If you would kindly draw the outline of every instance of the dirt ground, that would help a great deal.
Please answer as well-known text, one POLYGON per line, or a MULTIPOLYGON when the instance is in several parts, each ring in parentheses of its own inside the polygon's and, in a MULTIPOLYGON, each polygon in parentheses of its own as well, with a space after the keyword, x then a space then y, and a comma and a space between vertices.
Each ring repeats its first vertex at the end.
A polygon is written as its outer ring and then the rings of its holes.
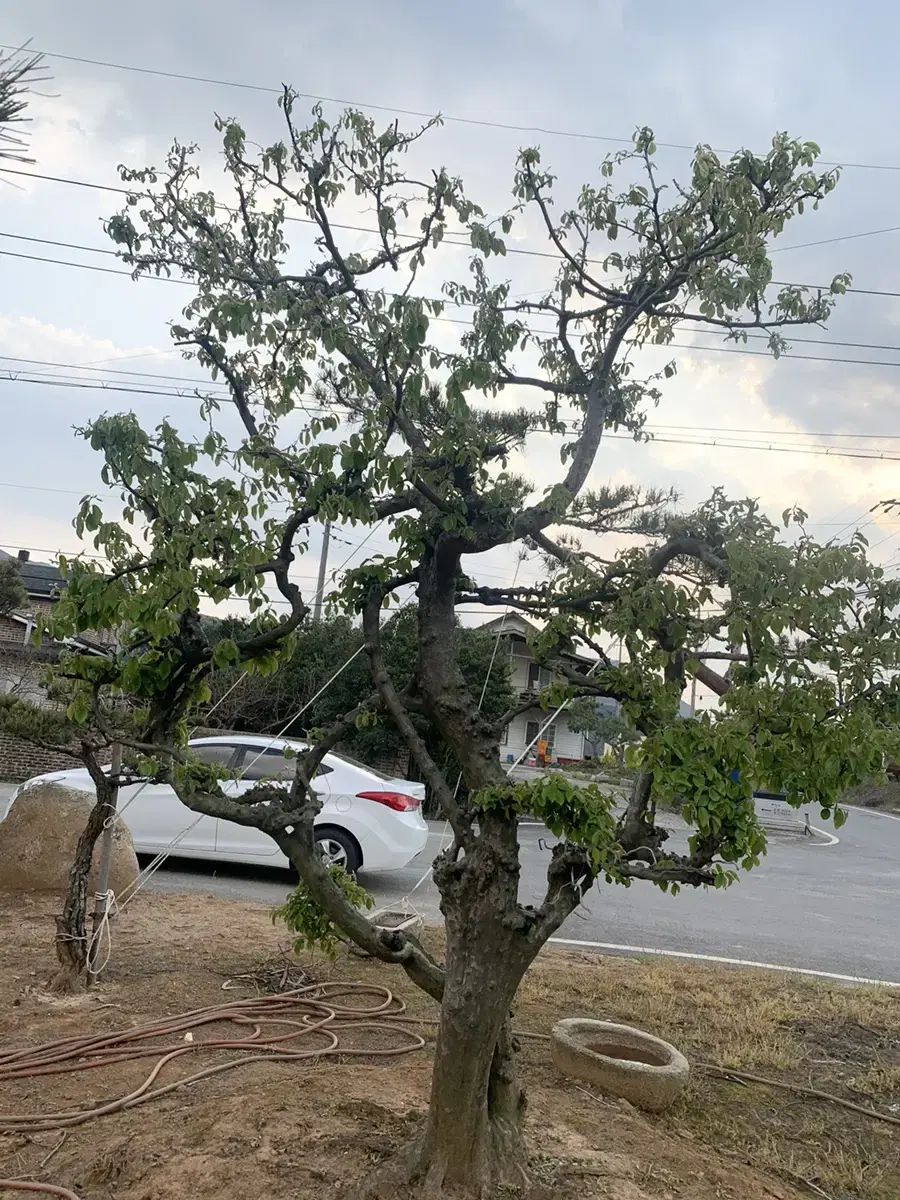
MULTIPOLYGON (((427 1048, 402 1057, 294 1062, 260 1061, 207 1079, 130 1110, 100 1117, 68 1131, 0 1136, 0 1177, 45 1181, 70 1188, 83 1200, 244 1200, 319 1200, 346 1195, 417 1131, 427 1100, 431 1057, 427 1048)), ((900 1194, 900 1131, 835 1106, 764 1087, 712 1079, 696 1072, 686 1097, 666 1116, 647 1118, 625 1104, 583 1090, 554 1071, 546 1041, 523 1039, 522 1072, 529 1096, 528 1127, 534 1174, 542 1194, 570 1200, 788 1200, 817 1196, 837 1200, 895 1200, 900 1194)), ((522 987, 516 1017, 519 1028, 544 1033, 564 1014, 632 1021, 677 1043, 689 1057, 822 1088, 887 1111, 900 1111, 900 996, 883 991, 834 987, 757 973, 550 953, 537 964, 522 987)), ((281 956, 289 941, 264 907, 204 897, 143 896, 115 922, 112 960, 102 985, 87 997, 51 1000, 42 990, 51 962, 52 898, 0 900, 0 940, 8 949, 0 964, 0 1052, 85 1033, 107 1033, 256 992, 268 984, 260 965, 269 962, 276 980, 291 963, 320 980, 361 980, 394 988, 417 1017, 435 1017, 436 1006, 396 971, 353 957, 335 963, 281 956)), ((101 1070, 5 1081, 0 1086, 0 1114, 52 1112, 122 1096, 144 1081, 153 1059, 110 1064, 101 1070)), ((221 1051, 202 1051, 167 1067, 164 1082, 209 1064, 222 1060, 221 1051)))

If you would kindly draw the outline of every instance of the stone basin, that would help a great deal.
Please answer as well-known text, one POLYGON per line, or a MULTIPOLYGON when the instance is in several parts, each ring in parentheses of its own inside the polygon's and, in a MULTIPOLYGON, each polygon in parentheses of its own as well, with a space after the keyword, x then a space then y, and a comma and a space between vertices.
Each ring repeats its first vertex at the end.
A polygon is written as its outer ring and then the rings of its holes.
POLYGON ((565 1074, 597 1086, 605 1092, 625 1099, 645 1111, 660 1112, 670 1107, 681 1094, 689 1078, 689 1065, 685 1057, 671 1044, 636 1028, 625 1025, 584 1018, 569 1018, 556 1023, 551 1035, 552 1055, 556 1066, 565 1074))

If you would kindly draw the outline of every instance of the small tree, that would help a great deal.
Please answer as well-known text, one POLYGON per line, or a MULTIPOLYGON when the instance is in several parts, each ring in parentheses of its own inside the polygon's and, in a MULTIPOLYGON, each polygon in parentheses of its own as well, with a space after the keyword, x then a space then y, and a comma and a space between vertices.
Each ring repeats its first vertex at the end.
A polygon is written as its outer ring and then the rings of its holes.
POLYGON ((112 562, 110 571, 79 561, 57 615, 58 628, 127 627, 118 682, 148 713, 135 749, 157 758, 184 802, 196 811, 267 831, 299 871, 307 895, 334 926, 378 958, 397 965, 441 1004, 430 1108, 423 1133, 372 1187, 414 1184, 422 1196, 487 1193, 528 1173, 509 1009, 525 971, 595 881, 720 888, 765 852, 750 793, 762 781, 835 812, 837 798, 894 739, 897 587, 866 561, 864 546, 789 545, 751 503, 734 506, 718 495, 698 512, 675 519, 656 495, 587 486, 604 430, 624 426, 636 435, 672 364, 638 375, 638 352, 670 342, 683 321, 739 339, 759 327, 780 354, 784 327, 825 321, 848 278, 839 275, 825 294, 785 285, 772 292, 768 244, 794 216, 832 190, 837 173, 815 174, 816 147, 779 134, 764 156, 742 151, 723 163, 707 146, 696 149, 689 181, 667 192, 658 179, 651 131, 639 131, 632 151, 608 158, 573 206, 553 215, 553 181, 536 150, 522 151, 514 174, 514 209, 490 223, 448 171, 406 172, 403 161, 421 139, 349 111, 331 126, 317 110, 309 128, 294 121, 294 93, 284 92, 285 140, 252 153, 237 122, 219 122, 232 194, 227 205, 199 187, 191 150, 175 145, 164 171, 123 172, 136 193, 108 228, 137 274, 177 272, 197 288, 174 332, 176 342, 225 385, 244 433, 236 441, 212 397, 201 401, 210 428, 202 444, 187 443, 167 421, 148 434, 132 414, 99 417, 85 431, 124 498, 123 520, 107 521, 96 502, 86 501, 76 524, 112 562), (231 666, 271 673, 288 657, 309 609, 290 569, 315 520, 371 525, 390 519, 393 550, 349 572, 340 594, 348 612, 360 614, 372 682, 298 760, 293 786, 264 782, 237 799, 185 751, 187 713, 207 700, 210 671, 231 666), (454 832, 433 866, 446 928, 446 961, 438 964, 413 937, 374 929, 315 855, 312 828, 319 804, 309 784, 324 754, 356 727, 384 715, 398 728, 454 832), (511 783, 500 764, 499 737, 519 707, 489 721, 459 669, 456 604, 518 607, 543 628, 533 651, 563 676, 543 702, 594 695, 615 699, 642 736, 641 769, 624 816, 616 818, 610 797, 555 775, 532 784, 511 783), (560 268, 545 297, 512 301, 508 283, 491 281, 492 259, 505 253, 504 236, 524 217, 535 217, 560 268), (557 836, 543 900, 531 908, 519 904, 518 813, 537 813, 557 836), (558 564, 538 586, 479 586, 479 555, 520 541, 558 564), (386 662, 382 613, 414 591, 416 669, 399 683, 386 662), (452 234, 473 248, 469 281, 446 284, 442 298, 415 294, 422 270, 452 234), (511 449, 524 443, 561 447, 559 474, 541 494, 506 469, 511 449), (197 612, 201 603, 241 599, 257 612, 249 632, 211 644, 197 612), (343 248, 337 211, 348 192, 369 209, 378 244, 367 250, 343 248), (663 853, 655 803, 678 793, 692 831, 687 853, 663 853), (679 721, 678 700, 689 676, 719 681, 722 713, 679 721), (631 551, 605 556, 598 538, 641 513, 655 530, 631 551), (312 224, 317 244, 312 265, 287 264, 287 216, 312 224), (452 751, 466 786, 460 796, 421 735, 423 721, 452 751), (448 300, 469 324, 458 348, 444 349, 433 336, 448 300), (577 636, 596 650, 597 663, 587 672, 559 654, 577 636), (324 414, 306 412, 307 391, 318 380, 331 398, 324 414), (629 662, 611 663, 601 646, 610 635, 625 641, 629 662), (709 656, 734 664, 730 676, 715 672, 709 656), (527 407, 504 411, 507 388, 527 407), (329 437, 351 416, 354 432, 329 437))
POLYGON ((89 982, 88 967, 90 940, 87 930, 88 884, 95 847, 107 821, 114 813, 113 799, 122 777, 112 775, 107 764, 112 747, 120 735, 133 737, 134 728, 119 698, 111 697, 99 671, 97 658, 80 663, 81 675, 94 674, 88 685, 74 689, 61 674, 50 674, 45 684, 48 703, 43 705, 9 695, 0 695, 0 731, 82 764, 89 773, 97 795, 78 841, 68 876, 63 912, 56 918, 55 950, 59 966, 48 984, 50 990, 67 995, 81 989, 89 982), (84 702, 90 696, 90 707, 84 702))
POLYGON ((24 46, 22 50, 0 53, 0 159, 23 163, 34 162, 27 154, 28 146, 27 139, 12 128, 28 121, 26 114, 29 93, 34 83, 43 82, 49 77, 43 74, 43 58, 41 54, 29 53, 24 46))
POLYGON ((13 559, 0 559, 0 615, 6 615, 26 606, 28 602, 28 595, 23 583, 17 561, 13 559))
POLYGON ((611 711, 600 706, 598 702, 585 698, 575 699, 568 709, 568 722, 573 731, 585 734, 590 741, 601 746, 605 744, 610 746, 619 766, 623 766, 627 748, 640 740, 640 736, 633 726, 617 711, 611 711))

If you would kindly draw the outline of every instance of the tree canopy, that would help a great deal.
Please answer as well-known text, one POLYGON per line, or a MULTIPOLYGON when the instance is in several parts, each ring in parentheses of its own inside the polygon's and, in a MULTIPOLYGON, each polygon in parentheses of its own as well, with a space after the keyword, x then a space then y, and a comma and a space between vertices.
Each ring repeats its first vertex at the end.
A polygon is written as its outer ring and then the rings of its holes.
POLYGON ((29 600, 16 559, 0 559, 0 615, 6 615, 25 606, 29 600))
POLYGON ((136 275, 173 274, 195 288, 172 332, 175 343, 228 389, 228 413, 213 395, 198 396, 207 431, 201 441, 182 436, 170 420, 146 430, 134 414, 102 415, 81 432, 103 457, 102 477, 122 493, 121 520, 87 498, 75 525, 109 561, 64 563, 72 576, 53 623, 56 632, 113 627, 127 630, 120 649, 102 661, 72 655, 67 668, 86 691, 113 682, 144 708, 143 731, 130 742, 194 810, 266 830, 298 869, 304 895, 342 932, 381 960, 395 963, 442 1004, 431 1106, 423 1137, 391 1169, 427 1195, 521 1181, 526 1165, 509 1012, 523 972, 596 881, 722 888, 766 849, 750 795, 762 783, 834 813, 842 788, 868 775, 895 739, 898 586, 867 561, 864 540, 821 546, 803 533, 802 514, 787 513, 784 534, 750 501, 732 502, 719 492, 695 511, 680 512, 662 490, 603 485, 594 466, 605 430, 627 429, 640 441, 646 414, 675 370, 664 351, 684 322, 738 341, 761 328, 778 357, 790 327, 825 322, 850 278, 839 274, 825 290, 773 284, 769 246, 797 216, 832 192, 838 172, 816 172, 817 146, 779 133, 761 156, 744 149, 727 159, 700 145, 682 184, 662 184, 651 130, 638 130, 632 149, 607 157, 570 205, 555 204, 556 182, 537 149, 523 149, 514 168, 510 210, 490 219, 449 170, 424 168, 429 126, 409 134, 350 110, 331 123, 317 108, 308 126, 297 120, 294 92, 281 97, 283 137, 259 150, 235 120, 219 120, 229 196, 203 188, 195 150, 176 143, 162 169, 122 170, 132 195, 107 228, 136 275), (194 761, 185 746, 188 716, 209 700, 211 674, 236 667, 267 678, 294 654, 310 606, 291 568, 308 547, 312 525, 326 521, 389 529, 391 545, 346 573, 332 600, 361 621, 370 682, 318 735, 290 786, 264 782, 239 799, 225 795, 215 770, 194 761), (325 752, 380 718, 393 722, 452 829, 453 841, 433 864, 445 921, 446 960, 438 963, 413 937, 374 928, 315 856, 312 831, 318 803, 309 784, 325 752), (541 700, 609 697, 642 735, 638 776, 624 814, 597 787, 579 787, 556 774, 528 785, 508 780, 498 754, 502 729, 521 708, 487 714, 459 660, 458 604, 523 611, 540 629, 532 650, 560 676, 541 700), (537 230, 557 270, 544 295, 514 298, 502 270, 508 235, 537 230), (542 901, 519 904, 518 814, 537 814, 557 836, 542 901), (549 569, 542 583, 497 587, 480 582, 480 555, 518 543, 544 556, 549 569), (413 669, 389 662, 384 611, 409 600, 413 669), (252 619, 232 637, 209 640, 200 606, 243 602, 252 619), (678 795, 692 832, 686 850, 667 850, 656 803, 678 795), (677 720, 679 698, 692 675, 721 694, 719 711, 677 720), (469 273, 434 287, 434 270, 468 246, 469 273), (307 265, 288 248, 293 219, 314 234, 307 265), (537 449, 550 481, 538 488, 515 465, 537 449), (354 206, 366 211, 372 230, 363 243, 343 227, 354 206), (577 639, 597 657, 589 669, 560 654, 577 639), (461 767, 464 791, 433 752, 436 739, 461 767), (624 642, 625 662, 609 659, 609 638, 624 642), (448 312, 465 325, 457 338, 442 328, 448 312))
POLYGON ((0 161, 5 160, 22 163, 34 162, 28 155, 28 141, 18 128, 29 120, 26 114, 29 94, 32 86, 36 83, 45 81, 48 77, 42 74, 43 58, 41 54, 29 52, 27 46, 18 51, 0 52, 0 161))

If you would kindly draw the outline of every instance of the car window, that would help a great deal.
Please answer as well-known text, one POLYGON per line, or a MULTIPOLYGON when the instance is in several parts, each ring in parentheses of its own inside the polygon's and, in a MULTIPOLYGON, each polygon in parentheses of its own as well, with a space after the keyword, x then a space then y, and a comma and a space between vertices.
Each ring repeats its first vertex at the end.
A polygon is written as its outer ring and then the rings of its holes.
POLYGON ((239 747, 233 743, 209 743, 205 744, 191 744, 191 751, 198 760, 209 765, 228 766, 239 747))
MULTIPOLYGON (((242 767, 238 772, 243 779, 249 781, 265 779, 293 779, 295 774, 296 758, 286 758, 282 749, 273 747, 261 750, 252 746, 246 746, 243 752, 242 767)), ((317 777, 330 773, 332 769, 322 763, 317 773, 317 777)))
POLYGON ((334 754, 335 758, 369 774, 383 781, 389 781, 397 777, 381 771, 342 752, 339 754, 334 754))

